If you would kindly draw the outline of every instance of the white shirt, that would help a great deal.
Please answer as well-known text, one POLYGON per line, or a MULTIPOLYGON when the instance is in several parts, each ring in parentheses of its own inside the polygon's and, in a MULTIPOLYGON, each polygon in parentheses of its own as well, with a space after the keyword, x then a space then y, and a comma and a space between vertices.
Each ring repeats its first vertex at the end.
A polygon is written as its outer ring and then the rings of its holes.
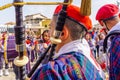
POLYGON ((96 68, 99 72, 102 78, 103 77, 104 79, 104 75, 102 70, 100 66, 96 61, 95 63, 95 59, 94 61, 93 57, 91 57, 90 53, 91 55, 91 51, 88 43, 85 39, 78 39, 80 40, 76 40, 66 44, 60 48, 61 49, 57 52, 59 53, 55 53, 54 58, 54 59, 65 53, 68 53, 73 51, 82 53, 83 55, 87 57, 90 61, 96 68), (97 63, 97 65, 95 64, 97 63))

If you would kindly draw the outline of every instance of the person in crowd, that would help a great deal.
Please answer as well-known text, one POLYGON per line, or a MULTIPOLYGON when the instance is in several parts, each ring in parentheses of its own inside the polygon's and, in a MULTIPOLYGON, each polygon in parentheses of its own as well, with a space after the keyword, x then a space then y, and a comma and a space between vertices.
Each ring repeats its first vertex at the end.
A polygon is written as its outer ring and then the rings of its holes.
POLYGON ((38 47, 38 36, 36 35, 34 35, 34 48, 35 56, 35 60, 37 60, 38 56, 37 45, 38 47))
POLYGON ((98 61, 101 67, 104 71, 107 71, 108 61, 108 56, 105 52, 104 54, 103 47, 103 43, 105 38, 105 34, 101 33, 97 36, 99 36, 99 43, 98 41, 99 47, 99 51, 98 55, 99 53, 98 61))
MULTIPOLYGON (((92 28, 92 24, 90 19, 88 16, 84 16, 80 14, 80 8, 76 6, 72 5, 68 5, 66 10, 67 14, 64 26, 60 37, 59 38, 61 39, 61 43, 57 44, 56 48, 55 49, 55 53, 51 60, 47 63, 43 65, 39 68, 37 70, 31 78, 31 80, 40 80, 38 79, 45 80, 43 79, 50 80, 100 80, 104 79, 104 73, 102 73, 102 69, 101 68, 94 58, 91 54, 90 48, 88 43, 87 42, 84 38, 85 34, 86 34, 86 30, 88 30, 92 28)), ((54 37, 54 33, 58 16, 62 8, 62 5, 58 5, 55 10, 53 17, 50 24, 50 36, 53 37, 54 37)))
POLYGON ((5 50, 5 46, 4 48, 5 44, 5 39, 7 35, 7 32, 5 32, 1 35, 0 44, 0 76, 2 76, 4 72, 5 77, 6 76, 10 75, 9 74, 9 69, 8 71, 9 68, 8 63, 6 61, 5 55, 6 56, 8 55, 4 53, 7 52, 5 50), (5 69, 4 71, 3 66, 5 64, 5 69), (6 63, 4 63, 4 62, 5 62, 6 63))
POLYGON ((42 34, 41 35, 41 39, 39 40, 38 49, 39 57, 42 53, 46 52, 45 51, 51 43, 50 40, 50 36, 49 32, 50 34, 49 30, 44 30, 42 34))
POLYGON ((102 33, 101 33, 97 36, 99 36, 99 43, 98 41, 99 45, 99 57, 103 52, 103 44, 105 37, 106 36, 102 33))
POLYGON ((0 35, 0 76, 4 75, 3 74, 3 69, 2 71, 3 67, 3 60, 4 48, 2 44, 2 35, 0 35))
POLYGON ((97 12, 96 16, 96 20, 98 20, 98 21, 101 25, 101 26, 105 27, 108 31, 108 33, 105 39, 106 40, 108 35, 112 35, 108 37, 108 41, 111 41, 111 45, 109 49, 108 50, 108 51, 110 54, 109 62, 110 60, 109 76, 109 80, 120 80, 120 33, 119 35, 120 29, 120 20, 119 7, 117 5, 113 4, 106 4, 102 6, 97 12), (117 33, 119 34, 116 34, 117 33))
POLYGON ((96 37, 98 33, 97 28, 94 27, 92 30, 91 35, 92 33, 92 39, 96 39, 94 38, 96 37))
POLYGON ((96 52, 95 41, 96 40, 92 39, 92 34, 88 32, 85 36, 85 38, 87 41, 89 45, 91 50, 94 57, 96 58, 96 52))
POLYGON ((95 38, 95 42, 96 54, 96 60, 99 56, 99 39, 98 34, 95 38))

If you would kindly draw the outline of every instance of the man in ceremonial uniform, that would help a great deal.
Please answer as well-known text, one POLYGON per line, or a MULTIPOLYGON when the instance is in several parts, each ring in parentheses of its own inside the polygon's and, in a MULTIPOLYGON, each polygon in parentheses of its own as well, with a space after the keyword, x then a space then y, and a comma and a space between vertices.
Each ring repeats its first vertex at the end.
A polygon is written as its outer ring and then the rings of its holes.
MULTIPOLYGON (((72 5, 68 5, 67 10, 67 15, 60 39, 61 39, 61 43, 57 44, 56 48, 55 49, 55 55, 53 56, 53 60, 52 60, 47 63, 42 65, 34 74, 31 79, 32 80, 100 80, 104 79, 104 75, 102 72, 101 68, 97 62, 96 62, 94 58, 91 54, 90 48, 87 42, 83 37, 85 35, 86 31, 87 30, 92 28, 92 26, 90 18, 87 16, 82 16, 80 13, 80 8, 76 6, 72 5)), ((52 37, 56 26, 56 21, 57 23, 58 16, 62 8, 62 5, 59 5, 55 10, 52 20, 50 24, 51 31, 51 35, 52 37)))
POLYGON ((7 32, 4 32, 1 37, 1 40, 0 45, 1 43, 0 47, 0 51, 1 55, 0 53, 1 57, 0 55, 1 59, 0 62, 1 60, 0 69, 0 76, 2 76, 3 75, 3 71, 4 73, 5 76, 8 76, 9 74, 9 69, 8 71, 9 66, 8 68, 7 55, 5 49, 5 44, 4 44, 6 40, 7 32), (4 56, 5 64, 5 70, 4 72, 3 70, 3 66, 4 62, 3 63, 3 58, 4 56))
POLYGON ((105 42, 108 38, 108 41, 111 41, 111 45, 108 51, 109 51, 110 55, 109 61, 110 61, 109 75, 109 79, 112 80, 120 80, 120 18, 119 9, 117 5, 113 4, 107 4, 103 6, 98 10, 96 17, 96 21, 97 19, 102 26, 107 27, 105 28, 109 31, 105 39, 105 42))

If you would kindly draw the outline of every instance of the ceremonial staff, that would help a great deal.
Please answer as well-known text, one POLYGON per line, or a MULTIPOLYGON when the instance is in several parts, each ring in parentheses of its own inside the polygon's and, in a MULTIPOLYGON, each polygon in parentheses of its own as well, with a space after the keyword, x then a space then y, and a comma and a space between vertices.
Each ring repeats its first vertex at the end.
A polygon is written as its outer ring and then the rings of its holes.
MULTIPOLYGON (((28 62, 28 57, 24 55, 25 47, 25 26, 23 24, 23 16, 22 9, 22 5, 15 5, 15 9, 16 19, 16 26, 14 27, 15 31, 15 35, 16 45, 16 51, 17 51, 19 56, 16 58, 15 57, 14 64, 18 67, 19 75, 19 79, 21 80, 25 80, 26 76, 25 75, 26 73, 25 66, 28 62)), ((14 3, 19 2, 23 2, 23 0, 14 0, 14 3)))

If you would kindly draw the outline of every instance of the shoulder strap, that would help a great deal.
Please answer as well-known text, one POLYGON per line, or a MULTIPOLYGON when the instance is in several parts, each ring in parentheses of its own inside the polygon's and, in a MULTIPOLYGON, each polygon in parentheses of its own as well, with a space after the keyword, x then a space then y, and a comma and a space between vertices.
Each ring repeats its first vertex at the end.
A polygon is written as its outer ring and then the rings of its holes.
POLYGON ((115 35, 120 35, 120 30, 115 30, 111 32, 106 36, 105 40, 104 38, 103 47, 104 53, 106 53, 107 47, 107 41, 110 36, 115 35))

